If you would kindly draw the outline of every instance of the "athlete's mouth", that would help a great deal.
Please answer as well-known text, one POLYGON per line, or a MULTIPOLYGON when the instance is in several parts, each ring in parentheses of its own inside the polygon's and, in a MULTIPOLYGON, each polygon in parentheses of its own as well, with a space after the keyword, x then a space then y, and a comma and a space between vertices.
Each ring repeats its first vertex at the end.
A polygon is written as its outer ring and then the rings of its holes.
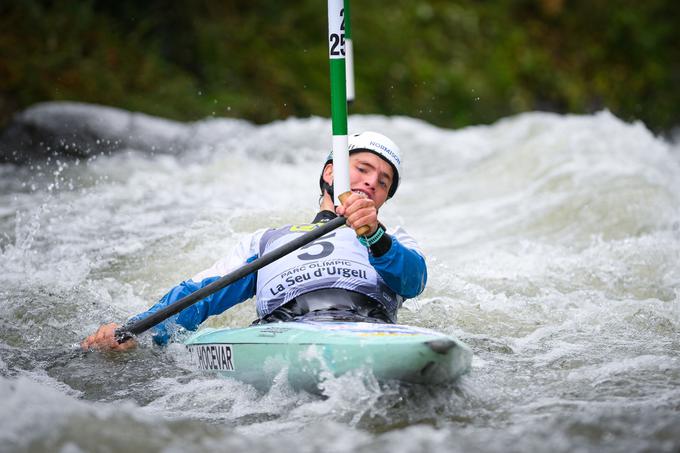
POLYGON ((372 199, 372 196, 367 192, 361 189, 352 189, 352 192, 365 196, 367 198, 372 199))

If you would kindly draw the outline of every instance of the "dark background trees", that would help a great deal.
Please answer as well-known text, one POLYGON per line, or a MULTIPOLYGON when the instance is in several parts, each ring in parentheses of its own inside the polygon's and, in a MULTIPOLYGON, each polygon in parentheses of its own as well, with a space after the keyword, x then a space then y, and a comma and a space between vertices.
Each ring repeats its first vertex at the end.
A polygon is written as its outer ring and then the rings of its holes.
MULTIPOLYGON (((357 101, 349 112, 412 116, 447 128, 490 122, 507 115, 528 110, 585 113, 607 108, 625 120, 640 119, 657 132, 678 126, 680 107, 680 3, 669 0, 622 1, 604 0, 498 0, 490 3, 473 0, 392 1, 352 2, 352 24, 355 47, 357 101)), ((193 120, 213 115, 243 118, 261 123, 292 116, 330 115, 326 31, 326 1, 234 0, 60 1, 10 0, 0 3, 0 127, 6 124, 13 113, 34 103, 49 100, 73 100, 103 104, 181 120, 193 120)))

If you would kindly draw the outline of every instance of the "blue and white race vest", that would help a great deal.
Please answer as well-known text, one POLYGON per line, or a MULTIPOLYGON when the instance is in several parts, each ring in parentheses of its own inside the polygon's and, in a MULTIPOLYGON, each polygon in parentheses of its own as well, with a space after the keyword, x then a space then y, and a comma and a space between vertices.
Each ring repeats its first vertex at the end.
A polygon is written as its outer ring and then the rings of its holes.
MULTIPOLYGON (((391 290, 369 262, 368 249, 357 240, 355 231, 346 227, 342 227, 281 258, 258 271, 257 278, 257 309, 259 316, 263 317, 293 299, 305 293, 321 289, 339 288, 357 292, 368 296, 384 306, 389 314, 396 319, 396 312, 403 299, 391 290)), ((260 256, 318 227, 315 223, 282 227, 265 232, 260 241, 260 256)))

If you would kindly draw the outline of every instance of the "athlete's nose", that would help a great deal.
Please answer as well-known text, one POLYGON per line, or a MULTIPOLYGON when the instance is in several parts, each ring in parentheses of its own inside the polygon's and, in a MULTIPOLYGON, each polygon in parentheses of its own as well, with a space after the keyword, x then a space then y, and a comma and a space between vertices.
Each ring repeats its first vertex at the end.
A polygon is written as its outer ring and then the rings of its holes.
POLYGON ((367 174, 364 180, 364 185, 372 192, 374 192, 377 185, 377 175, 373 174, 367 174))

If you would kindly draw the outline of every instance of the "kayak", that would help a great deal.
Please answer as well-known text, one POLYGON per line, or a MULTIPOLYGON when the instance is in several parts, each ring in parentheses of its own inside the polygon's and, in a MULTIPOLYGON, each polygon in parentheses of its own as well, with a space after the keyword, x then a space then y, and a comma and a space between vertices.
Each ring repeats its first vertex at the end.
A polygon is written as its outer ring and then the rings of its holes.
POLYGON ((452 382, 469 370, 473 353, 468 346, 454 337, 428 329, 403 325, 356 322, 335 322, 301 321, 258 325, 245 328, 206 328, 191 336, 185 343, 193 366, 198 370, 211 372, 250 384, 261 390, 269 389, 280 373, 285 372, 292 388, 318 392, 320 383, 327 379, 351 372, 370 372, 381 383, 390 381, 428 385, 452 382))

